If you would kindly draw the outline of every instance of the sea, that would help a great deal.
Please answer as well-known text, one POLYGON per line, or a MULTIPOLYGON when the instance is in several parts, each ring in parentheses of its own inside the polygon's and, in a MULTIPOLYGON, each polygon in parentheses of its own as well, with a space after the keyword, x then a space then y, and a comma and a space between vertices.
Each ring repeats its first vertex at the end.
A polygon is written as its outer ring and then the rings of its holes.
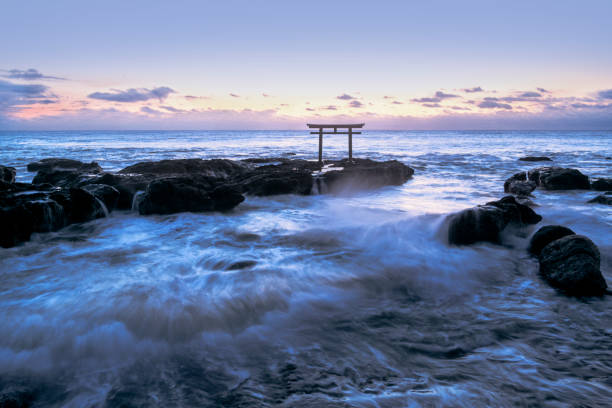
MULTIPOLYGON (((504 197, 503 181, 517 172, 548 165, 576 168, 591 178, 612 177, 612 132, 500 131, 367 131, 353 137, 353 156, 378 160, 398 160, 415 169, 414 177, 403 185, 329 195, 250 197, 229 213, 183 213, 161 216, 141 216, 131 211, 115 211, 105 218, 34 236, 28 243, 0 251, 0 404, 21 403, 13 406, 102 407, 178 406, 211 407, 506 407, 522 406, 567 407, 609 407, 612 402, 612 296, 573 299, 554 290, 538 276, 538 261, 525 251, 531 234, 542 225, 561 224, 592 239, 601 252, 601 271, 612 287, 612 207, 586 203, 597 191, 535 191, 532 200, 542 223, 504 236, 503 246, 484 243, 458 247, 445 244, 444 219, 449 213, 504 197), (553 162, 531 163, 517 160, 526 155, 549 156, 553 162)), ((179 158, 226 158, 281 157, 317 160, 318 137, 305 131, 126 131, 0 132, 0 164, 17 168, 17 181, 32 181, 25 165, 43 158, 59 157, 98 162, 105 171, 116 171, 137 162, 179 158)), ((326 160, 347 157, 346 136, 325 136, 323 150, 326 160)))

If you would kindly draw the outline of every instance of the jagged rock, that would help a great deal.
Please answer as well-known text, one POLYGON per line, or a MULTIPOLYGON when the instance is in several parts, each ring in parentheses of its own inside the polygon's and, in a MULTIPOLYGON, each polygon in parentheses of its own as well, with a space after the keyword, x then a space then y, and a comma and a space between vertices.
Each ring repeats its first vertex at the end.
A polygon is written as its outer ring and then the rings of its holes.
POLYGON ((89 184, 81 187, 92 194, 101 201, 103 202, 108 212, 112 212, 116 208, 118 200, 120 195, 119 191, 115 188, 108 185, 102 184, 89 184))
POLYGON ((447 218, 448 234, 448 240, 449 244, 458 245, 467 245, 479 242, 501 243, 501 232, 510 224, 520 227, 538 223, 542 217, 534 212, 531 208, 518 203, 513 196, 506 196, 500 200, 487 203, 487 204, 468 209, 452 214, 447 218))
POLYGON ((164 160, 153 162, 143 162, 124 168, 117 173, 122 174, 137 174, 160 175, 193 175, 197 174, 212 177, 226 179, 243 173, 249 168, 242 163, 226 159, 212 159, 208 160, 196 159, 175 159, 171 160, 164 160))
POLYGON ((4 192, 0 194, 0 246, 5 247, 11 247, 25 241, 29 240, 32 233, 37 232, 45 232, 54 231, 62 227, 66 224, 66 217, 62 206, 55 201, 49 198, 48 194, 43 192, 28 192, 28 194, 21 194, 21 192, 4 192))
POLYGON ((599 191, 612 191, 612 179, 606 178, 599 178, 599 179, 595 181, 591 184, 591 188, 594 190, 599 191))
POLYGON ((528 180, 533 180, 539 186, 547 190, 560 190, 583 189, 590 189, 590 185, 589 178, 576 169, 555 167, 543 167, 530 170, 528 173, 528 180))
POLYGON ((589 203, 594 203, 608 205, 612 205, 612 191, 608 191, 608 192, 599 195, 592 199, 587 202, 589 203))
POLYGON ((548 157, 542 156, 525 156, 527 157, 522 157, 517 160, 522 161, 533 162, 544 161, 551 161, 553 160, 548 157))
POLYGON ((600 253, 595 244, 587 237, 580 235, 569 235, 551 242, 542 249, 539 257, 540 273, 551 285, 570 295, 581 296, 599 296, 605 294, 607 287, 605 280, 600 270, 600 253))
POLYGON ((138 210, 140 214, 168 214, 189 211, 187 212, 221 211, 233 208, 245 199, 236 188, 220 185, 219 179, 203 176, 197 177, 174 177, 155 180, 149 183, 145 192, 140 199, 138 210))
POLYGON ((49 197, 60 204, 64 208, 69 224, 85 222, 104 217, 105 213, 101 204, 93 194, 81 188, 71 188, 67 190, 52 192, 49 197))
POLYGON ((266 166, 266 168, 261 168, 251 172, 236 182, 236 186, 242 193, 258 196, 266 196, 282 194, 292 194, 307 195, 311 193, 313 180, 310 171, 302 169, 291 169, 275 168, 275 166, 266 166))
POLYGON ((565 236, 572 235, 576 234, 572 230, 566 227, 558 225, 550 225, 542 227, 532 236, 528 250, 532 254, 538 256, 544 247, 550 243, 565 236))
POLYGON ((119 193, 119 197, 115 209, 128 210, 132 209, 133 200, 136 193, 140 191, 144 191, 149 183, 157 178, 157 176, 151 175, 129 174, 119 174, 103 173, 87 180, 79 184, 80 187, 84 187, 91 184, 101 184, 110 186, 116 189, 119 193))
POLYGON ((0 165, 0 181, 8 184, 13 183, 15 182, 16 170, 15 168, 6 166, 0 165))
MULTIPOLYGON (((354 159, 350 161, 347 159, 333 162, 324 172, 316 177, 317 184, 323 183, 328 192, 337 192, 375 188, 388 185, 401 185, 411 178, 414 173, 413 169, 398 161, 394 160, 382 162, 378 162, 367 159, 354 159)), ((320 191, 325 189, 319 188, 320 191)))
POLYGON ((532 191, 536 189, 537 186, 535 182, 531 180, 527 180, 527 172, 521 172, 515 174, 511 177, 506 180, 504 184, 504 192, 513 194, 520 197, 526 197, 530 195, 532 191))
POLYGON ((71 159, 53 158, 41 160, 37 162, 31 163, 27 166, 28 171, 38 171, 33 179, 32 184, 48 183, 55 186, 64 187, 70 187, 75 186, 93 175, 101 173, 102 169, 96 162, 86 163, 71 159))

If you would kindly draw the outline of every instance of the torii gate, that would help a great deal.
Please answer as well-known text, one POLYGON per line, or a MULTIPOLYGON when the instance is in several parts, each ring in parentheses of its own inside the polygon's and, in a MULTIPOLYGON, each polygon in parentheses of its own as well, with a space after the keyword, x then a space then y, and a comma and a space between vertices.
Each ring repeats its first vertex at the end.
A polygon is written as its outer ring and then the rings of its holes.
POLYGON ((362 123, 360 124, 306 124, 310 128, 316 128, 319 130, 316 132, 309 132, 312 134, 319 134, 319 150, 318 159, 319 163, 322 163, 322 154, 323 134, 348 134, 348 142, 349 160, 352 160, 352 134, 361 134, 361 132, 353 132, 353 129, 356 128, 361 129, 366 123, 362 123), (333 131, 324 132, 323 129, 333 129, 333 131), (348 131, 338 131, 338 129, 348 129, 348 131))

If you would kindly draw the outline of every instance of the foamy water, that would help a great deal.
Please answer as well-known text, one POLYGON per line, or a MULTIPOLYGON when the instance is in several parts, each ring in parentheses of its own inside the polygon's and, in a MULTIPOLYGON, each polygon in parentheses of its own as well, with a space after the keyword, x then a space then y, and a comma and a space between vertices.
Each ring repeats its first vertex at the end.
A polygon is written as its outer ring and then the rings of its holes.
MULTIPOLYGON (((607 405, 612 398, 612 323, 610 299, 573 299, 560 295, 537 277, 537 262, 525 253, 529 232, 507 238, 505 247, 483 244, 459 248, 446 246, 439 235, 444 214, 504 196, 503 181, 513 173, 546 164, 518 162, 518 156, 549 155, 556 165, 577 168, 591 177, 611 177, 612 133, 593 132, 573 133, 409 132, 368 132, 354 139, 354 156, 380 160, 397 159, 416 169, 415 177, 402 186, 344 195, 250 197, 229 214, 183 214, 143 217, 117 211, 109 217, 48 234, 37 234, 26 244, 0 252, 0 394, 18 395, 43 406, 340 406, 373 407, 420 406, 607 405)), ((34 174, 25 172, 25 164, 48 156, 98 161, 105 170, 117 170, 139 161, 189 157, 234 158, 281 156, 316 159, 317 139, 304 132, 76 132, 12 133, 0 133, 0 164, 16 166, 19 180, 28 182, 34 174)), ((585 204, 596 192, 537 192, 534 200, 545 224, 562 224, 590 237, 601 249, 603 274, 612 285, 612 211, 605 205, 585 204)), ((345 138, 325 138, 324 153, 329 159, 345 156, 345 138)))

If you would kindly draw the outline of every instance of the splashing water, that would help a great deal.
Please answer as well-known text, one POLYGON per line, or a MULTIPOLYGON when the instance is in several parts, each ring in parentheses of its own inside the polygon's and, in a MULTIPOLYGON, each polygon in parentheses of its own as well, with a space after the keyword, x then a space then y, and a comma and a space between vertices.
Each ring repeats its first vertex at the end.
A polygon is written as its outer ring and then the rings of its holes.
MULTIPOLYGON (((522 155, 549 155, 556 165, 574 167, 593 177, 610 177, 611 133, 578 133, 370 132, 354 140, 354 154, 379 160, 396 159, 416 168, 415 178, 404 185, 345 195, 250 197, 232 212, 142 217, 130 212, 114 212, 108 217, 39 235, 22 246, 0 251, 0 395, 50 406, 186 405, 191 406, 458 406, 573 405, 606 406, 612 397, 612 323, 610 297, 580 300, 561 296, 537 277, 537 261, 526 255, 527 236, 507 237, 508 246, 480 245, 449 248, 438 235, 446 213, 502 197, 505 178, 542 164, 517 162, 522 155)), ((20 180, 32 178, 23 168, 30 161, 53 156, 99 161, 103 168, 116 170, 140 160, 185 157, 261 157, 293 152, 299 158, 315 159, 317 140, 292 132, 178 132, 76 133, 1 133, 1 164, 17 166, 20 180)), ((534 200, 545 224, 562 224, 590 237, 601 249, 603 275, 612 284, 612 216, 609 207, 585 203, 595 192, 549 192, 536 190, 534 200)), ((339 158, 346 151, 345 140, 326 139, 325 156, 339 158)))

